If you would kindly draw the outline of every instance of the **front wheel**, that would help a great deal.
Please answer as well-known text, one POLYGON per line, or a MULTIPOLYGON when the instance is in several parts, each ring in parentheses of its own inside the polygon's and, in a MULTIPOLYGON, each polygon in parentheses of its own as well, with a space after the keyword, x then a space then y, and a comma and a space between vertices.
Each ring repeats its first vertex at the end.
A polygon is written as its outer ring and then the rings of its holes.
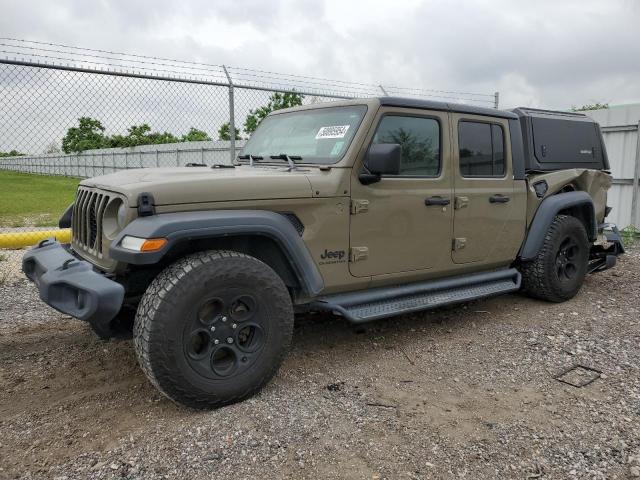
POLYGON ((293 328, 293 310, 288 291, 281 279, 270 267, 255 258, 233 251, 207 251, 190 255, 169 266, 150 284, 139 305, 134 325, 134 342, 139 363, 152 383, 171 400, 192 408, 213 408, 245 399, 259 390, 275 375, 290 345, 293 328))
POLYGON ((562 302, 575 296, 581 287, 587 272, 589 255, 589 243, 585 227, 577 218, 566 215, 557 215, 551 225, 547 233, 542 247, 533 261, 522 264, 520 268, 522 275, 522 291, 530 296, 553 302, 562 302))

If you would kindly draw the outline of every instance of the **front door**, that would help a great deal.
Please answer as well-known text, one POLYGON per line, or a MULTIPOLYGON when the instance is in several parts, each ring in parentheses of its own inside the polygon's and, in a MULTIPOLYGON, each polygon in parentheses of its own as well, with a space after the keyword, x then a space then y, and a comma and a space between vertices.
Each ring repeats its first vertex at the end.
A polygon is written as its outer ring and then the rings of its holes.
POLYGON ((451 263, 452 203, 452 182, 449 125, 449 114, 445 112, 420 112, 410 109, 382 107, 356 162, 352 179, 352 212, 350 224, 350 273, 357 277, 372 276, 442 268, 451 263), (380 182, 364 186, 358 179, 365 153, 372 143, 383 143, 400 144, 402 148, 401 172, 396 176, 383 176, 380 182))
POLYGON ((498 264, 506 262, 513 258, 514 250, 521 238, 521 224, 514 215, 520 215, 521 194, 514 191, 514 184, 510 144, 508 132, 509 125, 506 119, 494 118, 456 113, 452 115, 452 124, 454 151, 454 221, 452 249, 452 260, 458 264, 477 262, 481 264, 498 264))

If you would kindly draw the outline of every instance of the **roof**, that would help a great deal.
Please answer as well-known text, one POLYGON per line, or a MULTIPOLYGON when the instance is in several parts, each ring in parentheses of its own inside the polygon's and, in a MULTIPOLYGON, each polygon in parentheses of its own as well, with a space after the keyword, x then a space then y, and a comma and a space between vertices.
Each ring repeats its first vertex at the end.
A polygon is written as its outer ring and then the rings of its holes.
POLYGON ((380 105, 389 106, 424 109, 455 112, 504 118, 511 119, 517 119, 518 117, 515 113, 508 111, 462 104, 410 98, 396 97, 379 97, 380 105))
POLYGON ((432 110, 464 113, 511 119, 516 119, 519 117, 514 113, 509 111, 463 104, 452 103, 401 97, 370 97, 366 98, 361 98, 326 102, 297 106, 274 111, 268 115, 276 115, 296 111, 323 108, 329 108, 339 106, 360 105, 364 104, 373 107, 377 107, 377 105, 432 110))

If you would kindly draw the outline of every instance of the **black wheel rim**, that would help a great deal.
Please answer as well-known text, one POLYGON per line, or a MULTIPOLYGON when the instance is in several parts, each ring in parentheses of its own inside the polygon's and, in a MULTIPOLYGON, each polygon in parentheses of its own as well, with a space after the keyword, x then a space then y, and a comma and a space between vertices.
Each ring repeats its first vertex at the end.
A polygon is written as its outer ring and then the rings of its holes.
POLYGON ((202 376, 212 379, 222 379, 243 373, 253 364, 260 355, 266 343, 266 327, 258 298, 254 294, 230 289, 228 293, 205 298, 197 304, 190 314, 183 332, 183 341, 185 357, 189 365, 202 376))
POLYGON ((576 240, 572 237, 567 237, 562 242, 556 256, 555 266, 558 278, 562 281, 571 281, 575 279, 578 274, 579 268, 580 252, 580 248, 576 240))

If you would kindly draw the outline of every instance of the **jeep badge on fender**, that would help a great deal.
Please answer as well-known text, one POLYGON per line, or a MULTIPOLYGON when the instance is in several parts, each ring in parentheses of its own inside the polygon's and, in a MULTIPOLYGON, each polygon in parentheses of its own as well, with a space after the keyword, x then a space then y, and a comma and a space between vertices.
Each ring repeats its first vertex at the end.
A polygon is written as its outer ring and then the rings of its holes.
POLYGON ((343 250, 330 251, 325 249, 323 253, 320 255, 321 263, 332 262, 341 262, 346 256, 346 252, 343 250))

